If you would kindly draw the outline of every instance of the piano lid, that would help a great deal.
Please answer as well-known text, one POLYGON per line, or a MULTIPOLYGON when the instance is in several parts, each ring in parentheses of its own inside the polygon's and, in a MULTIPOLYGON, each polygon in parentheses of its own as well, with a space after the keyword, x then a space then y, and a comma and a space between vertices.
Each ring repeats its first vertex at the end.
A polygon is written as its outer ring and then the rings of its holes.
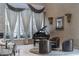
POLYGON ((37 31, 44 31, 45 30, 47 26, 43 26, 40 30, 37 31))

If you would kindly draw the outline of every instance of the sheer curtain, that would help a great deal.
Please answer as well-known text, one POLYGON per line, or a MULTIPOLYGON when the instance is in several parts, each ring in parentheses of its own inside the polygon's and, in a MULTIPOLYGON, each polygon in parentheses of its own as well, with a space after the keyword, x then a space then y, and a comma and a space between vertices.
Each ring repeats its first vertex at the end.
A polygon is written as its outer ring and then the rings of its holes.
MULTIPOLYGON (((27 9, 21 12, 15 12, 7 8, 6 8, 5 12, 6 10, 5 16, 8 22, 7 21, 9 30, 10 39, 12 40, 15 38, 12 38, 18 36, 19 39, 20 37, 20 35, 24 35, 25 38, 32 38, 32 35, 40 29, 41 29, 42 26, 43 28, 44 20, 44 14, 42 13, 35 13, 33 12, 29 9, 27 9)), ((7 32, 6 30, 5 32, 7 32)))
POLYGON ((22 16, 22 12, 20 12, 20 33, 21 37, 25 37, 24 35, 25 31, 24 33, 24 28, 22 16))
MULTIPOLYGON (((31 10, 24 10, 22 13, 22 17, 24 28, 25 36, 26 38, 30 37, 29 29, 30 30, 32 29, 29 28, 31 20, 30 19, 32 18, 32 14, 31 10)), ((32 25, 31 24, 31 26, 32 26, 32 25)))
MULTIPOLYGON (((17 13, 8 9, 9 8, 5 8, 5 11, 6 15, 5 13, 6 19, 7 19, 9 23, 10 33, 9 32, 10 36, 10 39, 13 40, 13 34, 16 22, 17 17, 17 13)), ((6 28, 5 27, 5 29, 6 29, 6 28)), ((5 32, 6 34, 6 31, 5 32)), ((5 34, 5 36, 6 36, 6 35, 5 34)))
POLYGON ((5 36, 4 36, 6 40, 6 36, 9 36, 10 38, 10 31, 11 33, 10 25, 8 20, 8 16, 6 8, 5 9, 5 36))
POLYGON ((36 24, 37 30, 41 29, 42 26, 43 28, 43 22, 44 24, 43 20, 44 22, 44 17, 43 13, 34 13, 34 16, 36 24))
POLYGON ((13 36, 17 38, 20 38, 20 13, 17 13, 17 17, 15 27, 14 31, 13 36))
POLYGON ((38 31, 36 24, 35 15, 33 11, 32 16, 33 20, 32 18, 33 21, 33 34, 38 31))
MULTIPOLYGON (((34 17, 33 15, 34 21, 35 23, 33 25, 35 24, 36 26, 36 28, 34 26, 34 29, 40 30, 38 29, 41 29, 44 25, 47 26, 46 31, 46 32, 50 33, 49 30, 50 32, 50 27, 49 22, 47 17, 45 15, 45 19, 44 21, 44 16, 43 12, 41 13, 34 13, 34 17), (45 24, 44 23, 45 20, 45 24)), ((33 33, 35 33, 35 32, 33 29, 33 33)))
POLYGON ((24 27, 22 18, 21 13, 23 12, 19 12, 17 15, 17 17, 16 21, 17 19, 14 31, 14 37, 19 38, 24 37, 24 27))
MULTIPOLYGON (((16 12, 12 11, 7 8, 5 15, 6 15, 6 18, 8 22, 9 27, 8 25, 9 29, 10 27, 10 32, 9 30, 10 34, 9 32, 10 38, 12 41, 14 38, 14 37, 18 36, 19 39, 21 35, 24 35, 25 38, 29 38, 28 37, 32 38, 32 29, 33 17, 32 12, 30 10, 26 10, 21 12, 16 12)), ((7 28, 8 27, 4 28, 7 29, 7 28)), ((4 35, 6 36, 8 34, 4 35)), ((6 32, 7 34, 7 31, 5 31, 6 32)))

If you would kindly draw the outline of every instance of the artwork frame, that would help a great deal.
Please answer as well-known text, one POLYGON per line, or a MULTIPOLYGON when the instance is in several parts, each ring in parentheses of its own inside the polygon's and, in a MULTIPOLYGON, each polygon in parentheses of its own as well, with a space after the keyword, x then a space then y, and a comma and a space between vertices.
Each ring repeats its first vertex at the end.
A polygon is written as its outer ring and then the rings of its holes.
POLYGON ((56 20, 56 30, 64 30, 64 16, 60 16, 62 17, 57 17, 56 20))

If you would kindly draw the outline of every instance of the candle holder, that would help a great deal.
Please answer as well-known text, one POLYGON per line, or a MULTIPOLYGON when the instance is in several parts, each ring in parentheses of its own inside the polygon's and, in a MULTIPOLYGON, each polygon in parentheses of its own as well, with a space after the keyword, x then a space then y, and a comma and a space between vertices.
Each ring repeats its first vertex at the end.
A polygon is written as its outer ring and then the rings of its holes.
POLYGON ((67 16, 67 22, 70 23, 71 22, 71 18, 72 14, 68 13, 64 15, 67 16))
POLYGON ((49 24, 53 24, 53 17, 48 17, 49 23, 49 24))

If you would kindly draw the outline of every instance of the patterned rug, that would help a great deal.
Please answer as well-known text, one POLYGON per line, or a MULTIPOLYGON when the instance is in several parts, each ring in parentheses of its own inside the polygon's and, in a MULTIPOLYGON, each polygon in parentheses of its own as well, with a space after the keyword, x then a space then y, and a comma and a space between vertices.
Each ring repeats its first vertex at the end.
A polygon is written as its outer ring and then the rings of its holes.
POLYGON ((50 56, 79 56, 79 50, 77 49, 73 49, 75 50, 67 52, 61 51, 53 51, 47 55, 50 56))
POLYGON ((36 48, 37 49, 32 49, 35 47, 32 45, 19 45, 18 44, 17 49, 18 53, 17 51, 16 56, 79 56, 79 50, 77 49, 72 50, 74 51, 69 52, 59 51, 54 51, 56 50, 49 52, 51 53, 45 54, 40 54, 38 53, 38 49, 36 48), (36 52, 35 53, 35 51, 36 51, 36 52))
POLYGON ((56 51, 56 50, 49 52, 51 53, 45 54, 39 54, 39 49, 37 48, 33 48, 29 50, 31 51, 29 52, 40 55, 53 56, 74 56, 79 55, 79 50, 77 49, 72 50, 74 51, 67 51, 69 52, 65 51, 67 52, 61 51, 56 51))

